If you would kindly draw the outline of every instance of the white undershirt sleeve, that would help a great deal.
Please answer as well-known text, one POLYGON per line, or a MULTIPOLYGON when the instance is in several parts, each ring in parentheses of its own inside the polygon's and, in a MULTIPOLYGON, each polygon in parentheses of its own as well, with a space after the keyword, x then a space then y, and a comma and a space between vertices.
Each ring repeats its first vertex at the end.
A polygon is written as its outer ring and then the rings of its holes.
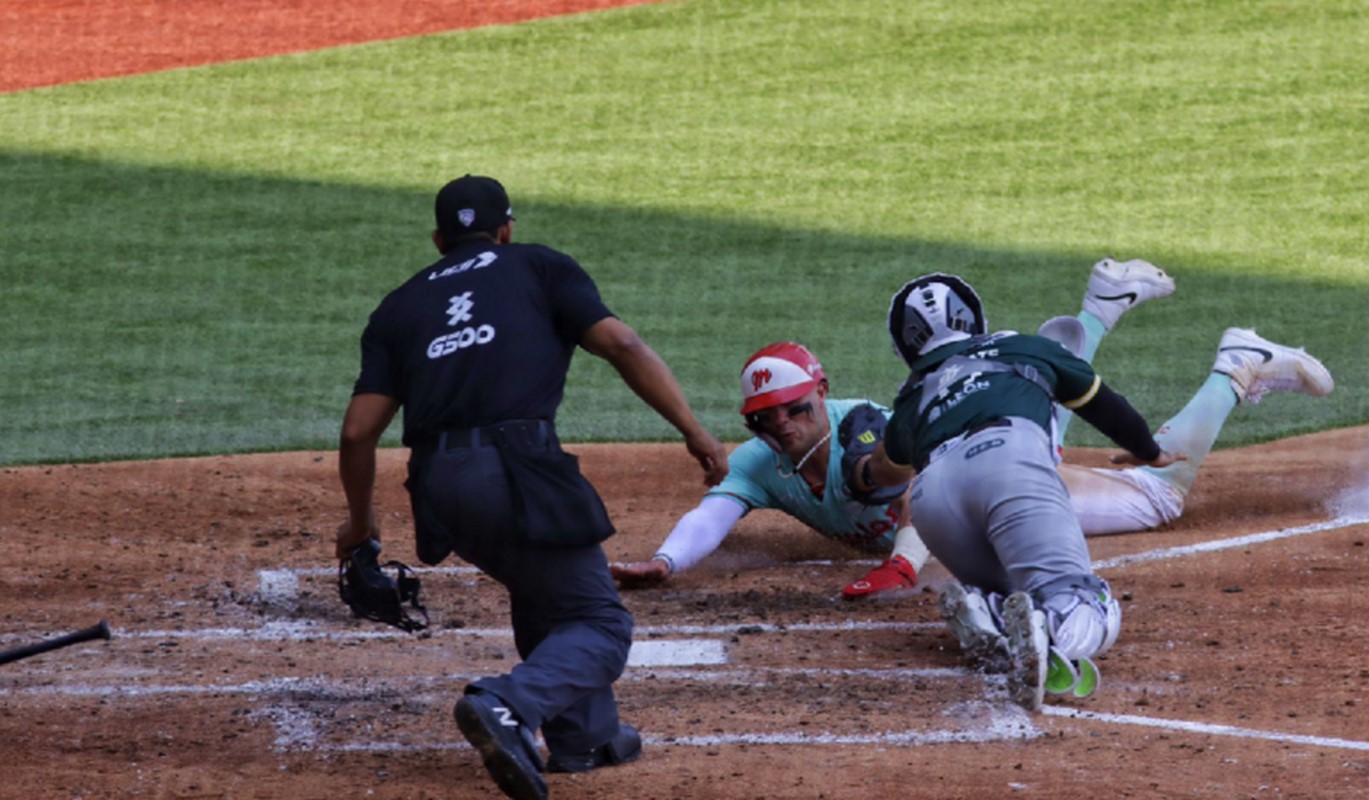
POLYGON ((715 550, 735 525, 745 514, 745 507, 738 501, 721 496, 706 496, 697 507, 681 517, 672 531, 657 552, 665 556, 672 565, 672 572, 679 572, 690 568, 715 550))

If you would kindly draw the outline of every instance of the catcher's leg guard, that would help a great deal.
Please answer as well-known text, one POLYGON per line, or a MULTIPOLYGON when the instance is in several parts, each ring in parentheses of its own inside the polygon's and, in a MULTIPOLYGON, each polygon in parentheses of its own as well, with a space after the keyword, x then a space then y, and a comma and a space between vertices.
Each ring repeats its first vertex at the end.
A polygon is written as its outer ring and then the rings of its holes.
POLYGON ((1032 594, 1038 605, 1045 611, 1052 645, 1065 658, 1071 661, 1094 657, 1107 651, 1120 634, 1121 610, 1106 581, 1094 575, 1081 574, 1062 577, 1037 588, 1032 594))

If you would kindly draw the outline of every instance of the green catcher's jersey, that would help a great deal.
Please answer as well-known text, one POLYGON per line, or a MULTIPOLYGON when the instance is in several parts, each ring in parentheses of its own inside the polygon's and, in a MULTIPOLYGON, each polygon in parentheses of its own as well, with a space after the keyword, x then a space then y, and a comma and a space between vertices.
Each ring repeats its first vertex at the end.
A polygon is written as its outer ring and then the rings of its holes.
POLYGON ((1022 417, 1033 421, 1050 433, 1056 401, 1073 410, 1091 400, 1102 383, 1090 364, 1069 352, 1058 342, 1043 337, 1006 331, 948 344, 920 357, 912 366, 912 376, 899 392, 885 438, 886 452, 893 462, 922 468, 935 447, 977 426, 1004 417, 1022 417))

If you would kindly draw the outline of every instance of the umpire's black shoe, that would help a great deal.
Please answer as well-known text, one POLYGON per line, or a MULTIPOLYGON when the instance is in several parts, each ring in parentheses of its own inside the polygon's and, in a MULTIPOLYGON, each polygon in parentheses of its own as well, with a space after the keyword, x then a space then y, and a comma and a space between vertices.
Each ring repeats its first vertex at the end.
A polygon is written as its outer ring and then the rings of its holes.
POLYGON ((637 760, 642 754, 642 746, 640 734, 632 725, 622 724, 616 735, 603 745, 587 752, 575 754, 553 753, 547 761, 547 771, 557 773, 573 773, 586 772, 600 767, 618 765, 637 760))
POLYGON ((507 796, 516 800, 546 800, 548 793, 547 785, 541 775, 542 765, 531 731, 518 720, 501 699, 488 693, 474 693, 466 695, 456 703, 454 713, 456 722, 464 736, 480 754, 487 769, 499 787, 507 796))

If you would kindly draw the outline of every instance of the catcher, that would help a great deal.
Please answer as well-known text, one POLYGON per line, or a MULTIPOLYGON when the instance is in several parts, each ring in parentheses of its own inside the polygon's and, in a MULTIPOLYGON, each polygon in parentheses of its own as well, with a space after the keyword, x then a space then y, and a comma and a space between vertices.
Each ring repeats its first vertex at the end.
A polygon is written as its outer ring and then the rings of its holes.
MULTIPOLYGON (((827 379, 818 360, 804 346, 790 342, 768 345, 750 358, 742 372, 743 416, 756 438, 734 449, 728 479, 707 493, 699 506, 684 515, 651 560, 611 565, 614 576, 625 588, 658 585, 712 553, 742 517, 758 509, 779 509, 821 534, 863 552, 888 555, 883 563, 841 591, 844 599, 893 598, 911 590, 930 555, 913 528, 902 523, 906 506, 899 489, 869 495, 850 490, 851 464, 881 440, 888 410, 864 400, 829 399, 827 379)), ((1165 449, 1188 454, 1189 459, 1164 468, 1098 469, 1062 464, 1060 470, 1085 536, 1144 531, 1178 519, 1203 459, 1210 451, 1226 418, 1237 404, 1254 404, 1268 391, 1289 391, 1319 397, 1332 391, 1333 379, 1321 363, 1303 351, 1272 343, 1247 330, 1232 328, 1222 338, 1213 372, 1181 412, 1161 426, 1157 439, 1165 449)), ((1091 363, 1104 337, 1130 307, 1174 292, 1173 278, 1145 261, 1104 259, 1095 265, 1077 317, 1058 317, 1043 325, 1040 331, 1091 363)), ((1062 409, 1054 437, 1058 447, 1072 415, 1062 409)))

